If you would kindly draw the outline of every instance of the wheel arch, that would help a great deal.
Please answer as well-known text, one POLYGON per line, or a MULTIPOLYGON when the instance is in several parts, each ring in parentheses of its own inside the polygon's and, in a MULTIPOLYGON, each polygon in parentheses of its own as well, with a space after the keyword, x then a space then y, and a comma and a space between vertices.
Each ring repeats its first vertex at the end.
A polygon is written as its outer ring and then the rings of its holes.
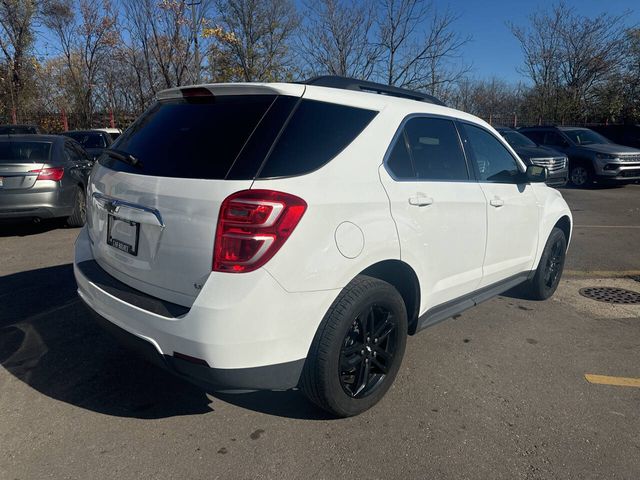
POLYGON ((385 281, 395 287, 403 298, 407 310, 408 320, 408 334, 415 334, 419 314, 420 302, 420 287, 417 275, 412 267, 402 260, 389 259, 378 262, 361 271, 359 275, 365 275, 385 281))
POLYGON ((562 230, 565 236, 566 241, 568 246, 571 236, 572 229, 572 225, 571 220, 568 215, 564 215, 555 223, 554 228, 558 228, 562 230))

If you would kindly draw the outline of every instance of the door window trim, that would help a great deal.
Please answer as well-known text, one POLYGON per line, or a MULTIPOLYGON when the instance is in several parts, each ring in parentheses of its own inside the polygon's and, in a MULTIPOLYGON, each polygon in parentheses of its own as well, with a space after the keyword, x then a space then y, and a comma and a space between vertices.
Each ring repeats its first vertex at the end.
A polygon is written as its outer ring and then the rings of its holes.
POLYGON ((413 182, 460 183, 477 183, 478 177, 475 169, 471 167, 462 141, 462 137, 458 125, 458 118, 438 114, 418 113, 413 113, 404 117, 391 140, 383 158, 383 165, 388 175, 396 182, 413 182), (405 129, 406 123, 415 118, 426 118, 446 120, 451 121, 456 131, 459 146, 463 155, 468 176, 468 179, 462 180, 436 179, 421 179, 417 177, 412 151, 408 143, 405 129), (412 169, 414 173, 415 177, 411 178, 398 177, 393 173, 388 164, 389 159, 401 135, 409 154, 412 169))

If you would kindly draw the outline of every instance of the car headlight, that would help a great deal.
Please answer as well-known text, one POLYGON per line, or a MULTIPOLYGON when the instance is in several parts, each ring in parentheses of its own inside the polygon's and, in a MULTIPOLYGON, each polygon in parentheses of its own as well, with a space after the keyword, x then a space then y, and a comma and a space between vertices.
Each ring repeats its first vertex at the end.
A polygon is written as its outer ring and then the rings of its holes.
POLYGON ((615 155, 603 153, 596 153, 596 158, 599 159, 605 160, 609 160, 617 158, 617 156, 615 155))

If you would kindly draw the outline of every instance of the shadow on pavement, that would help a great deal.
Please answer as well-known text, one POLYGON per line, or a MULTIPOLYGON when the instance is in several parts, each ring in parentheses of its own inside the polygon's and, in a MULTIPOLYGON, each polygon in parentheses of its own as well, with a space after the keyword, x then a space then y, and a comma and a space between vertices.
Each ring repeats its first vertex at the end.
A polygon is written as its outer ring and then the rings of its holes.
MULTIPOLYGON (((77 295, 72 264, 58 266, 18 273, 0 278, 0 364, 10 373, 44 395, 76 406, 107 415, 145 419, 155 419, 175 416, 200 414, 212 411, 211 401, 205 391, 149 363, 118 344, 111 336, 92 321, 90 313, 77 295)), ((283 392, 213 393, 216 398, 240 407, 276 416, 306 419, 327 419, 326 414, 308 402, 302 394, 296 391, 283 392)))
POLYGON ((47 219, 36 223, 31 220, 14 221, 2 220, 0 222, 0 238, 16 236, 21 237, 40 234, 53 230, 64 228, 68 228, 65 223, 65 219, 47 219))
POLYGON ((210 400, 202 390, 171 375, 131 354, 117 344, 91 320, 88 311, 77 295, 72 264, 24 272, 0 278, 0 362, 6 370, 44 395, 83 408, 108 415, 149 419, 205 413, 211 411, 210 400))

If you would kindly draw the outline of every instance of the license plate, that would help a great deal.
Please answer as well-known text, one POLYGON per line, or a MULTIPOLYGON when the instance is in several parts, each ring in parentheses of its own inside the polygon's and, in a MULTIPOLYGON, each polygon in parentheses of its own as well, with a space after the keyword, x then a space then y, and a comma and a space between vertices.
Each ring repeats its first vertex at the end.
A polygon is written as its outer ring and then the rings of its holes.
POLYGON ((107 244, 115 248, 131 255, 136 256, 138 252, 138 244, 140 223, 122 219, 109 214, 108 216, 107 235, 107 244))

